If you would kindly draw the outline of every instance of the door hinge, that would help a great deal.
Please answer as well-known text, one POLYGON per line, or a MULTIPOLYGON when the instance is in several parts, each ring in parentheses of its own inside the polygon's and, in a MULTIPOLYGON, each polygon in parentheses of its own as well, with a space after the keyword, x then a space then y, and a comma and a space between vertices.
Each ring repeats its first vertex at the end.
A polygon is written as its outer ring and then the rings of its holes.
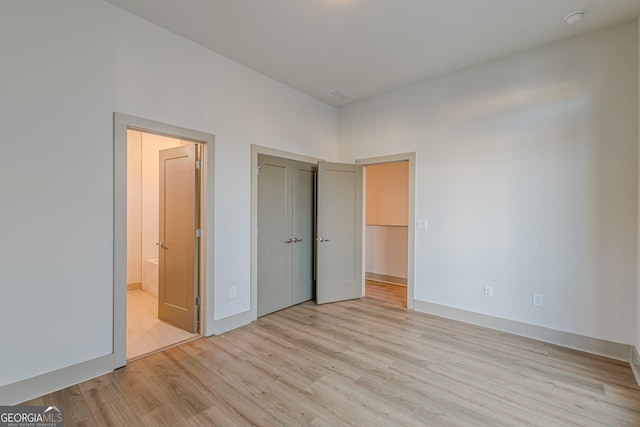
POLYGON ((201 169, 202 165, 202 161, 200 160, 196 160, 195 166, 197 170, 201 169))
POLYGON ((201 304, 201 300, 200 296, 199 296, 195 298, 195 304, 196 306, 200 306, 201 304))
POLYGON ((201 229, 196 229, 196 230, 195 234, 196 238, 201 238, 202 234, 202 233, 201 229))

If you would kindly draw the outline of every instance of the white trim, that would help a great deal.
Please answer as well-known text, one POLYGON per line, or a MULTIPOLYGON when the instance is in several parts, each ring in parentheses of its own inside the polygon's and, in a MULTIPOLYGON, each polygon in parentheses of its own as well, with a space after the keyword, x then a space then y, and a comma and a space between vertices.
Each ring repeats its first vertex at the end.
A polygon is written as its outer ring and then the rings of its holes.
POLYGON ((212 334, 219 335, 232 330, 249 324, 255 320, 252 316, 251 310, 241 313, 217 320, 214 322, 212 334))
POLYGON ((113 258, 114 290, 113 369, 126 366, 126 204, 127 184, 126 180, 127 162, 127 130, 132 129, 191 141, 202 144, 202 198, 205 202, 201 204, 201 227, 202 233, 200 251, 200 293, 202 303, 199 308, 200 312, 200 334, 206 336, 214 333, 209 331, 208 319, 214 319, 213 302, 208 299, 214 295, 214 211, 214 177, 213 168, 215 164, 214 147, 214 135, 124 114, 114 112, 114 249, 113 258))
MULTIPOLYGON (((16 405, 29 400, 60 390, 113 371, 113 353, 64 368, 42 374, 37 376, 0 387, 0 405, 16 405)), ((61 402, 48 402, 52 404, 61 404, 61 402)))
POLYGON ((631 352, 631 356, 630 365, 637 385, 640 386, 640 355, 636 347, 632 345, 631 352))
POLYGON ((556 345, 630 363, 631 355, 631 345, 618 343, 557 330, 544 327, 473 312, 423 301, 415 300, 415 311, 489 328, 495 330, 533 339, 556 345))
MULTIPOLYGON (((637 168, 636 184, 637 184, 636 194, 637 198, 636 207, 636 281, 635 328, 632 329, 636 331, 636 346, 640 346, 640 168, 637 168)), ((640 357, 638 357, 638 347, 633 347, 631 365, 637 384, 640 385, 640 357)), ((637 137, 636 145, 638 149, 636 161, 640 165, 640 120, 637 120, 636 139, 637 137)), ((636 120, 640 108, 640 86, 639 84, 636 102, 636 120)), ((640 40, 640 16, 638 16, 636 22, 637 33, 636 40, 640 40)), ((640 54, 639 53, 637 67, 638 73, 637 79, 640 80, 640 54)), ((640 44, 638 44, 638 54, 640 51, 640 44)))
POLYGON ((395 285, 400 286, 407 286, 407 277, 401 277, 382 274, 370 272, 365 272, 365 280, 383 283, 395 285))
POLYGON ((251 280, 251 298, 249 316, 249 322, 257 320, 257 292, 258 248, 257 236, 258 228, 258 216, 257 212, 258 200, 258 154, 267 155, 292 160, 315 164, 322 159, 292 153, 252 144, 251 147, 251 280))
MULTIPOLYGON (((411 152, 364 159, 356 160, 356 164, 365 166, 369 165, 407 161, 409 162, 409 195, 408 218, 408 246, 407 285, 407 309, 414 309, 414 295, 415 259, 415 225, 416 191, 416 152, 411 152)), ((366 257, 366 246, 363 241, 363 264, 366 257)), ((366 186, 363 186, 363 192, 366 191, 366 186)), ((367 211, 363 208, 363 214, 367 211)))

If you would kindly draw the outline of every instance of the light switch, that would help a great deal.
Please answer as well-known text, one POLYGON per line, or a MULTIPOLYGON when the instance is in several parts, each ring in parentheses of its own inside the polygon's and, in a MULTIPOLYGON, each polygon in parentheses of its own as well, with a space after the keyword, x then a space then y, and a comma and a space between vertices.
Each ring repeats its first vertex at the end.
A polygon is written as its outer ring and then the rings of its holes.
POLYGON ((425 218, 418 218, 416 222, 416 226, 417 230, 427 230, 427 219, 425 218))

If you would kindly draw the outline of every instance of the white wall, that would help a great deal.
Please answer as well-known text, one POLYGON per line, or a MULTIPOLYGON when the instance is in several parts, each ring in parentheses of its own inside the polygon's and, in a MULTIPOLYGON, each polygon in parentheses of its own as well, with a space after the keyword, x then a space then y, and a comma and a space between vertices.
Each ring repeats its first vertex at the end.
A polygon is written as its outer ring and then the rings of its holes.
POLYGON ((636 303, 637 97, 638 75, 636 22, 619 26, 531 50, 341 108, 339 112, 339 157, 341 162, 415 150, 417 159, 417 216, 428 218, 429 231, 416 233, 415 299, 630 345, 636 341, 636 303), (544 309, 531 307, 533 293, 544 293, 544 309), (494 299, 483 298, 483 285, 494 286, 494 299))
POLYGON ((407 226, 408 218, 409 188, 409 162, 405 161, 368 165, 365 170, 366 190, 366 225, 382 225, 407 226))
POLYGON ((0 2, 0 56, 2 60, 0 91, 0 124, 4 142, 0 146, 0 236, 0 335, 4 343, 0 357, 0 386, 112 353, 113 272, 113 115, 115 111, 215 134, 216 254, 215 288, 207 302, 218 320, 250 309, 250 147, 253 143, 334 161, 337 153, 337 110, 99 0, 33 1, 25 2, 0 2), (237 298, 228 300, 229 286, 237 286, 237 298))
POLYGON ((366 247, 365 266, 365 271, 368 278, 370 273, 378 274, 398 278, 407 279, 407 272, 408 258, 407 254, 408 242, 408 228, 404 226, 366 225, 365 236, 366 247))

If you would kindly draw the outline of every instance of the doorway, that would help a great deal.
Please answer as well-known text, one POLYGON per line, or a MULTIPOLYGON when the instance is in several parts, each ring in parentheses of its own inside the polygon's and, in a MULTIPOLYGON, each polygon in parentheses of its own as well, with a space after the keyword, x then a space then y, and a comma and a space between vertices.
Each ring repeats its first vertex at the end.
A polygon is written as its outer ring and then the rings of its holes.
POLYGON ((114 369, 124 366, 129 361, 207 334, 207 319, 213 319, 212 305, 206 303, 213 290, 213 274, 206 274, 213 269, 213 195, 214 135, 122 114, 114 113, 114 124, 114 369))
POLYGON ((198 336, 198 316, 196 304, 199 265, 198 261, 199 243, 195 233, 199 226, 198 204, 200 184, 199 163, 200 148, 197 143, 129 128, 127 132, 127 344, 126 353, 128 362, 198 336))
POLYGON ((393 305, 406 307, 408 259, 408 221, 409 189, 409 161, 403 161, 374 164, 365 167, 365 288, 365 296, 393 305))
MULTIPOLYGON (((379 282, 398 282, 402 285, 405 280, 398 272, 405 261, 404 256, 396 258, 393 270, 388 267, 381 273, 377 271, 368 271, 370 273, 377 273, 382 275, 368 275, 376 281, 369 281, 369 288, 365 279, 365 291, 375 297, 399 305, 404 302, 407 309, 414 309, 415 236, 414 225, 416 220, 415 213, 416 154, 412 152, 357 160, 356 164, 365 166, 365 199, 367 195, 366 187, 369 183, 366 176, 371 170, 371 166, 393 165, 401 171, 395 171, 395 180, 406 182, 406 190, 402 188, 402 192, 406 191, 406 197, 398 198, 396 194, 388 197, 386 203, 390 203, 385 209, 393 208, 394 204, 406 205, 406 226, 401 221, 405 214, 399 215, 399 210, 384 214, 385 219, 371 218, 371 222, 388 223, 382 225, 403 226, 396 230, 390 232, 397 235, 391 239, 387 236, 386 240, 393 240, 391 245, 382 245, 391 251, 390 246, 395 247, 403 256, 406 252, 406 286, 388 285, 379 282), (403 235, 406 227, 406 241, 403 235), (389 272, 393 274, 384 274, 389 272)), ((375 243, 375 238, 380 239, 380 234, 391 234, 387 229, 381 233, 378 229, 372 236, 372 239, 367 239, 366 235, 368 230, 365 230, 365 245, 363 261, 365 272, 373 268, 370 263, 368 269, 366 260, 376 256, 380 256, 376 249, 369 248, 369 243, 375 243), (370 254, 372 249, 374 254, 370 254)), ((374 209, 371 205, 371 200, 365 200, 365 223, 369 218, 368 210, 374 209)), ((391 187, 400 187, 402 183, 397 183, 391 187)), ((386 174, 381 173, 383 182, 386 174)), ((372 185, 377 186, 374 181, 372 185)))
POLYGON ((253 180, 252 191, 252 299, 251 311, 252 319, 312 298, 315 293, 317 303, 321 304, 363 297, 364 293, 362 269, 362 170, 362 166, 351 164, 332 163, 252 145, 253 180))

